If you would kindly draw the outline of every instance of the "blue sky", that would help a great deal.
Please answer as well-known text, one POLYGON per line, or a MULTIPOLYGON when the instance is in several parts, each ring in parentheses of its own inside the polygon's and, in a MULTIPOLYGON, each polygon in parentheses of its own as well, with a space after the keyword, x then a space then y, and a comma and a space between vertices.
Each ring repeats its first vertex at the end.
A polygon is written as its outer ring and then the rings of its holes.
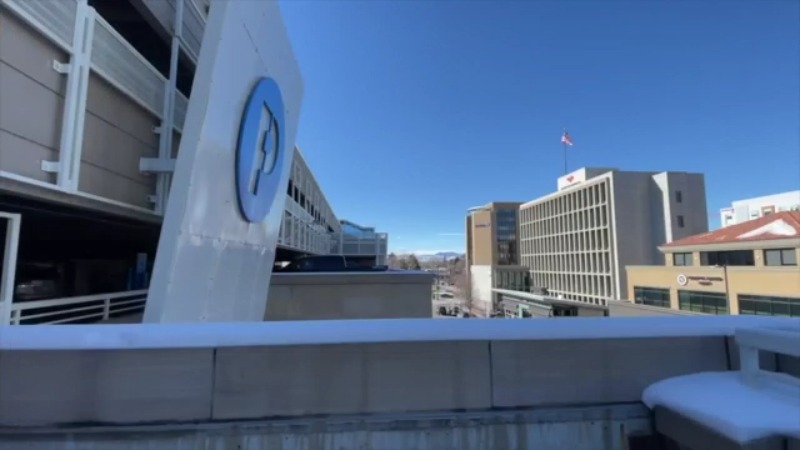
POLYGON ((305 82, 305 96, 297 141, 338 216, 389 232, 391 251, 463 250, 465 209, 494 200, 530 200, 555 190, 557 177, 564 172, 559 137, 566 126, 576 144, 569 151, 569 170, 585 166, 609 166, 629 170, 677 170, 705 172, 710 225, 719 226, 718 210, 733 200, 800 188, 800 2, 789 0, 763 1, 627 1, 599 0, 461 1, 449 0, 411 1, 285 0, 280 5, 305 82))

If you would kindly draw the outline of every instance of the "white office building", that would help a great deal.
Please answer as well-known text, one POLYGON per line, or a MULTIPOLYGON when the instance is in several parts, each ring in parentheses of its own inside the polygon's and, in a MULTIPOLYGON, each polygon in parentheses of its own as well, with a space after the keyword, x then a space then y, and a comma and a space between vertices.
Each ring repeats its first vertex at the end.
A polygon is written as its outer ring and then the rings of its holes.
POLYGON ((724 227, 744 222, 777 212, 786 211, 796 211, 800 210, 800 190, 793 191, 770 195, 747 199, 734 201, 731 206, 720 210, 720 221, 721 227, 724 227))
POLYGON ((656 247, 672 240, 708 231, 704 174, 677 172, 631 172, 608 168, 583 168, 558 178, 558 191, 520 205, 521 263, 530 268, 532 287, 547 288, 552 295, 599 304, 605 299, 625 296, 625 265, 663 264, 663 256, 656 247))

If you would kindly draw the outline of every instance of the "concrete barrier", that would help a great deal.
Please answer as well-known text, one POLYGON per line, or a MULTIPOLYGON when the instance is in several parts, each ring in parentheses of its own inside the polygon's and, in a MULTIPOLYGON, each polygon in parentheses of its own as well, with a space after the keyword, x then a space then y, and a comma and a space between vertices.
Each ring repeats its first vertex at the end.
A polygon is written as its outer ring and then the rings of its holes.
POLYGON ((0 327, 0 427, 35 430, 44 427, 79 427, 89 424, 171 424, 304 417, 385 414, 402 415, 429 412, 448 415, 456 411, 492 411, 510 408, 575 407, 638 403, 643 389, 654 381, 687 373, 729 369, 736 352, 727 340, 739 327, 800 325, 800 320, 763 317, 702 317, 678 318, 579 318, 534 321, 486 319, 443 321, 430 319, 351 321, 149 325, 100 325, 0 327))
POLYGON ((272 275, 265 321, 302 320, 401 318, 432 318, 432 287, 434 275, 426 272, 400 271, 381 272, 297 273, 276 273, 272 275))
POLYGON ((491 407, 488 342, 415 342, 405 343, 318 345, 267 347, 222 348, 217 351, 215 375, 213 418, 226 420, 328 414, 357 414, 391 412, 484 409, 491 407))
POLYGON ((516 407, 554 405, 608 404, 640 401, 643 389, 654 382, 674 376, 705 371, 728 370, 725 339, 721 337, 674 337, 662 338, 531 341, 492 342, 493 407, 516 407))

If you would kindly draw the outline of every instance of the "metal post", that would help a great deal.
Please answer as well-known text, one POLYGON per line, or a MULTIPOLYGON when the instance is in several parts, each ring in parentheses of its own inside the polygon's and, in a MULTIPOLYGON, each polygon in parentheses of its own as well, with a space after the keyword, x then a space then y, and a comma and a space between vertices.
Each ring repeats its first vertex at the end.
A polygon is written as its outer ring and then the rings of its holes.
POLYGON ((0 220, 5 219, 7 224, 6 229, 3 257, 2 278, 0 278, 0 325, 7 325, 11 323, 11 313, 14 293, 18 246, 21 218, 21 214, 0 213, 0 220))
POLYGON ((65 64, 58 61, 53 61, 53 69, 60 73, 67 75, 67 79, 60 140, 58 162, 42 161, 42 170, 57 173, 57 183, 60 188, 70 191, 76 191, 78 186, 82 149, 87 96, 91 62, 91 56, 93 33, 95 21, 95 10, 88 6, 87 0, 78 0, 69 63, 65 64))
MULTIPOLYGON (((174 122, 174 110, 177 80, 178 60, 180 54, 183 23, 184 0, 175 0, 175 14, 171 47, 169 78, 165 88, 159 144, 159 160, 170 160, 172 153, 174 122)), ((168 200, 171 174, 167 173, 158 173, 157 175, 155 211, 162 215, 166 210, 166 204, 168 200)))

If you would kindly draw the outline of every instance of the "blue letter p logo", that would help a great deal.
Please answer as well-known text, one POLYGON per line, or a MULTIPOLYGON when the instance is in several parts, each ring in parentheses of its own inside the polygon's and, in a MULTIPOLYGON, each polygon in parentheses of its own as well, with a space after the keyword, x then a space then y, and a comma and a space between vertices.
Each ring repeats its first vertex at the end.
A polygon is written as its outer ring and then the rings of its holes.
POLYGON ((257 82, 248 99, 240 125, 238 144, 236 150, 236 183, 239 208, 244 218, 251 223, 261 222, 269 212, 276 196, 284 193, 278 191, 278 184, 280 180, 280 172, 274 173, 276 168, 280 170, 285 153, 284 120, 284 108, 281 94, 277 84, 272 78, 262 78, 257 82))

